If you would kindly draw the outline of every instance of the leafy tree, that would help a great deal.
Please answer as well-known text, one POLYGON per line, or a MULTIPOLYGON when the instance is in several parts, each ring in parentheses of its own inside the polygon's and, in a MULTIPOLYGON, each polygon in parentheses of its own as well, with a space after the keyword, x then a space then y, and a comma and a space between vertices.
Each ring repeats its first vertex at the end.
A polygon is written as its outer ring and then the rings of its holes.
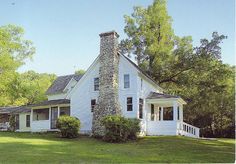
POLYGON ((82 69, 78 69, 80 70, 76 70, 75 73, 75 74, 79 75, 83 75, 86 71, 82 69))
POLYGON ((25 60, 27 59, 31 59, 36 49, 32 46, 32 42, 23 38, 24 32, 25 31, 21 28, 13 25, 9 25, 5 26, 1 26, 0 29, 0 96, 0 105, 3 106, 7 105, 12 104, 11 96, 12 92, 10 92, 10 87, 9 87, 13 82, 13 81, 18 75, 16 71, 19 67, 23 65, 25 60))
POLYGON ((19 77, 14 79, 13 87, 12 85, 11 88, 12 89, 14 94, 12 94, 13 99, 15 104, 20 105, 27 104, 31 104, 38 103, 42 101, 47 99, 46 95, 45 94, 46 91, 55 79, 57 77, 53 74, 42 73, 42 74, 34 72, 35 71, 29 71, 19 75, 19 77))

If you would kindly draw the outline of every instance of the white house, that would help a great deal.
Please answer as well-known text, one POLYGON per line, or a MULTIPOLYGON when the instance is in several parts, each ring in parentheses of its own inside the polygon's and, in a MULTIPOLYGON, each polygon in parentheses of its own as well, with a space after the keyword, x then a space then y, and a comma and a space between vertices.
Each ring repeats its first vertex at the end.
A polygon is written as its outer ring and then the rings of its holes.
MULTIPOLYGON (((31 111, 29 112, 19 113, 19 126, 18 131, 30 131, 34 132, 56 130, 55 122, 58 117, 65 114, 79 118, 81 122, 81 133, 90 133, 95 130, 96 118, 93 117, 99 117, 99 110, 102 110, 101 105, 110 101, 117 103, 120 111, 123 116, 130 118, 139 118, 141 122, 142 135, 181 135, 193 137, 199 137, 199 128, 193 126, 183 122, 183 107, 186 103, 181 97, 165 94, 163 89, 160 87, 134 63, 128 58, 117 51, 118 35, 115 31, 109 32, 100 34, 101 39, 100 54, 91 65, 85 73, 84 75, 70 75, 58 77, 46 92, 48 100, 44 102, 30 106, 31 111), (31 127, 20 126, 21 124, 26 124, 31 127), (28 124, 26 123, 28 119, 28 124)), ((113 106, 111 105, 103 108, 107 110, 112 110, 113 106)))

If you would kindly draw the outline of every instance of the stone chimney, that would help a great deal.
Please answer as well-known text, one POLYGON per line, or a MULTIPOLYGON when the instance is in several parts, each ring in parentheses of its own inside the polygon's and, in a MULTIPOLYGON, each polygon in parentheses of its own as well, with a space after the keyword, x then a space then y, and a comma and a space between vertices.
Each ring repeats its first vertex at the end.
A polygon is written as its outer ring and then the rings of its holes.
POLYGON ((104 128, 101 124, 101 119, 108 115, 120 115, 121 111, 119 102, 118 97, 118 80, 119 64, 118 43, 118 39, 119 35, 114 31, 110 31, 112 32, 108 32, 102 33, 100 35, 100 53, 99 60, 100 64, 99 73, 99 95, 98 99, 97 104, 95 107, 93 114, 92 132, 94 136, 103 136, 104 134, 104 128))

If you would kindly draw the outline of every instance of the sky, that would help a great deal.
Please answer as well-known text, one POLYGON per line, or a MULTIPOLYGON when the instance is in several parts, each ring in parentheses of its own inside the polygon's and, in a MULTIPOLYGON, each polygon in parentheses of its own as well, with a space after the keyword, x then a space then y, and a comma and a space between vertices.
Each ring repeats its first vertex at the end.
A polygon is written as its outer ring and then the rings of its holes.
MULTIPOLYGON (((19 68, 19 72, 24 72, 29 70, 33 70, 40 73, 52 73, 59 75, 73 74, 75 70, 82 69, 86 70, 97 56, 99 52, 100 33, 113 30, 117 31, 120 36, 120 40, 127 37, 123 30, 125 25, 124 19, 124 15, 130 15, 133 11, 133 6, 141 6, 146 7, 152 4, 153 0, 63 0, 0 0, 0 26, 11 24, 17 25, 23 27, 25 31, 24 38, 32 41, 37 49, 32 61, 27 60, 25 65, 19 68)), ((210 39, 212 32, 216 31, 220 34, 228 35, 228 38, 222 42, 222 61, 231 65, 235 64, 235 0, 169 0, 167 6, 168 12, 173 20, 172 26, 177 36, 192 36, 194 46, 199 45, 200 39, 205 38, 210 39)))

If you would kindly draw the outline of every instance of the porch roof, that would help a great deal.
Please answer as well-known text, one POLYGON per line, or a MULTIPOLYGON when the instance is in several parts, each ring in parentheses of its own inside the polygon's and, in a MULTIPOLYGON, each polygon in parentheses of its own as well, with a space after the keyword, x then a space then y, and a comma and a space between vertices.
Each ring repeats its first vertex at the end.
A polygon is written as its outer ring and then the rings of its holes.
POLYGON ((37 104, 33 104, 29 106, 31 107, 44 106, 58 105, 65 104, 70 104, 70 100, 66 99, 58 99, 56 100, 49 100, 41 102, 37 104))
POLYGON ((9 107, 0 107, 0 114, 8 114, 12 113, 16 114, 21 113, 25 113, 30 112, 30 108, 26 106, 11 106, 9 107))
POLYGON ((158 102, 170 102, 177 101, 182 104, 186 104, 186 102, 179 96, 167 94, 154 92, 149 92, 151 93, 147 96, 146 100, 147 99, 149 103, 158 102))

